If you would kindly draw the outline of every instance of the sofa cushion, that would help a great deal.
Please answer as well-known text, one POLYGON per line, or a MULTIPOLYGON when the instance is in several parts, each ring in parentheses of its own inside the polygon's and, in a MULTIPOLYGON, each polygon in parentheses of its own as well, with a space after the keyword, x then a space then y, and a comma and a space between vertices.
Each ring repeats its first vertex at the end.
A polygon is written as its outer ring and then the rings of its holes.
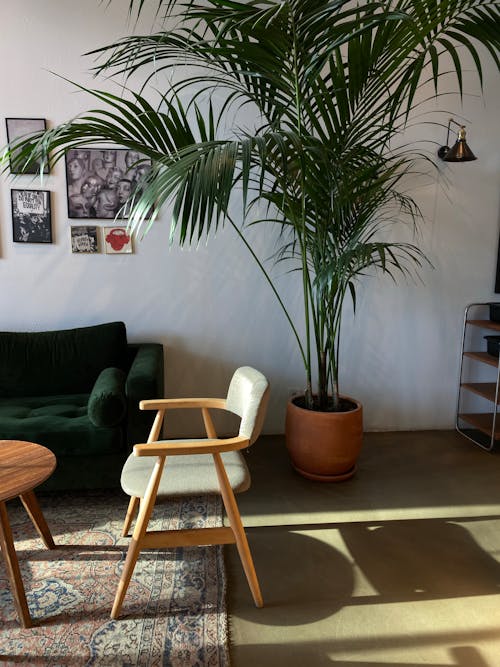
POLYGON ((126 375, 121 369, 112 367, 103 370, 98 377, 89 397, 88 406, 88 417, 94 426, 103 426, 108 427, 115 426, 121 422, 125 416, 127 405, 125 393, 125 387, 126 375))
POLYGON ((98 376, 104 368, 112 366, 127 370, 127 345, 125 324, 121 322, 113 322, 87 327, 55 331, 35 332, 0 332, 0 397, 47 396, 67 393, 71 394, 90 393, 98 376))
POLYGON ((87 409, 89 394, 17 398, 13 399, 0 399, 0 413, 1 435, 2 439, 15 439, 31 441, 45 446, 52 450, 56 456, 83 456, 90 461, 93 455, 98 456, 125 451, 125 446, 123 429, 116 428, 97 427, 92 424, 87 415, 87 409))

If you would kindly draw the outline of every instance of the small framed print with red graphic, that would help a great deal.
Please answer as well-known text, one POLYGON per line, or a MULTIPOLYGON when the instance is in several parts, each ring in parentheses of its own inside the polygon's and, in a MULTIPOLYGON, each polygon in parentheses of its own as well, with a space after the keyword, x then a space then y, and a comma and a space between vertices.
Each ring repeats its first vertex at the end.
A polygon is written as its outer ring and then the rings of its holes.
POLYGON ((106 254, 129 254, 133 253, 132 240, 130 233, 126 227, 115 226, 113 227, 104 227, 103 230, 105 250, 106 254))

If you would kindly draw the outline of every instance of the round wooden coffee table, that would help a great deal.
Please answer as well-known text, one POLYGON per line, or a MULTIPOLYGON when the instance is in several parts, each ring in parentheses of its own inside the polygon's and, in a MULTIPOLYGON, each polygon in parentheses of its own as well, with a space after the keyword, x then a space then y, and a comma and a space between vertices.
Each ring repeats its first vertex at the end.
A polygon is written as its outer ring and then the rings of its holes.
POLYGON ((54 549, 55 545, 49 529, 34 493, 33 489, 45 481, 54 471, 56 464, 55 455, 45 447, 34 443, 15 440, 0 440, 0 543, 18 615, 22 626, 26 628, 31 627, 32 623, 27 603, 6 506, 6 501, 19 496, 38 533, 47 548, 54 549))

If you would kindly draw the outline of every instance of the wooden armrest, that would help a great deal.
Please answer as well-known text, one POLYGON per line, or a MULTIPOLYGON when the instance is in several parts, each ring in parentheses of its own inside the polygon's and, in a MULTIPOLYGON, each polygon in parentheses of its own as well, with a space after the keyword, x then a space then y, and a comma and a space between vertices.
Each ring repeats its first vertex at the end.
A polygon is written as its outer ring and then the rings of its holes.
POLYGON ((178 399, 149 399, 140 401, 139 406, 141 410, 162 410, 188 408, 209 408, 226 409, 226 399, 218 398, 180 398, 178 399))
POLYGON ((134 445, 134 456, 151 456, 207 454, 219 453, 244 449, 249 445, 249 439, 239 436, 226 439, 214 439, 202 441, 188 441, 180 442, 170 441, 156 442, 134 445))

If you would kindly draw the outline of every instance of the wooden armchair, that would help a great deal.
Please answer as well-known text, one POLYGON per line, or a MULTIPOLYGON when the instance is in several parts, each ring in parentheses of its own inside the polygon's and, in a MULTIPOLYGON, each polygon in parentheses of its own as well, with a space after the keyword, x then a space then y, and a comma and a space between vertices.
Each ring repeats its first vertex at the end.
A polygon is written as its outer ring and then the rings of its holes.
POLYGON ((164 399, 140 401, 140 409, 157 411, 147 444, 137 444, 122 469, 121 482, 123 490, 131 497, 123 528, 123 536, 127 535, 138 510, 138 515, 111 614, 112 619, 118 618, 141 549, 169 548, 184 546, 236 543, 249 586, 256 606, 263 607, 263 601, 250 550, 234 494, 248 489, 250 485, 250 474, 240 450, 249 447, 260 434, 268 401, 269 387, 267 380, 259 371, 249 367, 240 367, 233 375, 226 398, 164 399), (202 494, 221 494, 230 526, 224 527, 162 531, 147 531, 148 525, 156 501, 170 497, 202 494), (201 408, 207 437, 203 439, 183 440, 158 440, 167 409, 201 408), (210 413, 211 409, 226 410, 239 416, 241 421, 238 436, 227 439, 218 439, 210 413))

